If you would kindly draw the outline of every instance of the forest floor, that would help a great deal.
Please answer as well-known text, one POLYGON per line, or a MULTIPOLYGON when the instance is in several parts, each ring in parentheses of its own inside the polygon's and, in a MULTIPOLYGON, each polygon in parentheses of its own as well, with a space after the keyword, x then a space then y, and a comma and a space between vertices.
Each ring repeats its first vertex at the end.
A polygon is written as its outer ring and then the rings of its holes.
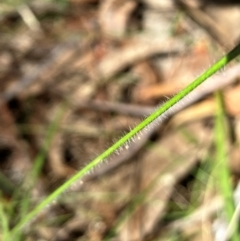
MULTIPOLYGON (((27 211, 32 209, 41 200, 126 133, 156 108, 182 89, 224 54, 234 47, 240 39, 240 5, 235 1, 165 0, 68 0, 62 1, 40 1, 0 3, 0 188, 1 192, 0 203, 12 228, 23 214, 21 208, 26 199, 30 200, 27 211), (29 175, 35 169, 34 176, 29 175), (64 113, 59 117, 59 110, 64 113)), ((239 83, 240 69, 239 63, 233 61, 229 66, 211 78, 212 86, 201 89, 198 99, 190 99, 187 106, 159 124, 141 133, 141 138, 113 155, 64 194, 44 212, 37 216, 22 233, 18 240, 47 240, 51 241, 86 240, 94 241, 107 240, 131 241, 170 240, 217 240, 224 223, 224 211, 222 198, 218 190, 218 179, 215 174, 216 165, 215 130, 216 99, 214 92, 220 89, 224 99, 227 129, 225 142, 232 185, 237 189, 240 173, 240 87, 239 83)))

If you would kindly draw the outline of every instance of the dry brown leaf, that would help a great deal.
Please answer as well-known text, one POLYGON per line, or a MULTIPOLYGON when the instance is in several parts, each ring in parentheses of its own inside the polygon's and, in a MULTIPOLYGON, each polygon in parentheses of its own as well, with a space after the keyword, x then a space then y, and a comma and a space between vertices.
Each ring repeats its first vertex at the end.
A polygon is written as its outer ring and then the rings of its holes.
MULTIPOLYGON (((212 97, 211 99, 205 100, 198 104, 196 104, 186 109, 175 115, 171 121, 172 125, 180 125, 187 122, 199 120, 215 115, 216 111, 216 102, 212 97)), ((224 92, 224 100, 226 108, 227 113, 233 116, 236 116, 240 114, 240 105, 239 107, 240 99, 240 85, 237 86, 224 92)))
MULTIPOLYGON (((141 101, 141 95, 139 94, 141 90, 146 88, 150 85, 153 85, 159 82, 160 78, 159 73, 155 67, 148 62, 147 61, 143 61, 133 67, 133 72, 138 76, 139 80, 133 92, 133 99, 134 103, 142 102, 141 101)), ((146 102, 143 103, 146 104, 146 102)))
MULTIPOLYGON (((171 68, 171 73, 163 73, 163 77, 166 81, 160 83, 147 86, 143 86, 143 88, 138 88, 138 92, 137 94, 139 99, 144 102, 154 99, 159 99, 160 97, 171 96, 175 94, 188 84, 205 68, 208 63, 210 63, 210 59, 209 54, 204 43, 199 42, 192 51, 186 56, 181 56, 176 60, 175 58, 174 64, 171 68)), ((162 72, 165 70, 163 68, 162 72)))
POLYGON ((143 60, 149 58, 154 55, 164 53, 180 53, 183 49, 183 45, 170 38, 167 42, 160 39, 147 39, 143 40, 137 39, 139 40, 130 40, 128 44, 120 49, 116 49, 105 56, 99 64, 97 73, 99 78, 107 80, 116 74, 121 70, 127 67, 143 60))
MULTIPOLYGON (((165 213, 165 208, 172 193, 175 184, 185 176, 196 165, 198 158, 196 155, 197 150, 193 148, 189 148, 189 144, 178 134, 174 133, 173 135, 169 135, 159 142, 154 145, 145 155, 142 160, 141 169, 143 170, 141 180, 141 190, 149 189, 144 198, 145 198, 144 203, 140 203, 136 211, 121 228, 120 234, 121 240, 138 240, 152 231, 157 223, 165 213)), ((201 156, 203 154, 198 152, 201 156)))
POLYGON ((192 7, 188 5, 188 1, 184 0, 178 0, 179 3, 186 11, 195 21, 206 29, 208 30, 208 32, 212 35, 214 39, 216 39, 223 48, 228 48, 231 46, 229 41, 225 30, 220 27, 211 17, 212 16, 207 15, 204 11, 199 8, 192 8, 192 7))
POLYGON ((136 7, 137 5, 136 1, 130 0, 124 1, 120 0, 103 0, 105 1, 101 1, 101 3, 99 11, 99 21, 103 34, 107 35, 108 36, 119 38, 123 37, 125 34, 127 29, 127 25, 131 14, 136 7))
POLYGON ((69 166, 65 164, 65 162, 62 149, 62 142, 63 137, 61 133, 58 133, 58 135, 57 133, 52 141, 50 150, 49 148, 48 158, 49 156, 49 161, 48 163, 52 177, 56 178, 57 179, 67 178, 74 174, 75 172, 75 170, 69 166))

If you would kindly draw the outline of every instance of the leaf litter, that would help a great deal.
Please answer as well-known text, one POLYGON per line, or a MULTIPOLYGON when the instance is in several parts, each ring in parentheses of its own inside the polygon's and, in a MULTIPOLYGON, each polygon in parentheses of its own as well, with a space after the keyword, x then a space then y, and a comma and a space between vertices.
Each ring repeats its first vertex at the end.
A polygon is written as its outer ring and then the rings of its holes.
MULTIPOLYGON (((91 160, 142 119, 160 103, 173 95, 193 79, 212 62, 222 54, 222 49, 230 45, 231 35, 233 44, 239 34, 228 27, 227 12, 233 10, 238 24, 237 6, 228 6, 208 3, 188 5, 184 13, 181 4, 188 4, 188 1, 178 1, 180 6, 173 1, 160 1, 78 0, 70 0, 61 6, 51 2, 37 5, 31 1, 25 5, 34 15, 42 30, 36 34, 33 28, 24 19, 17 6, 12 6, 8 12, 0 8, 3 12, 0 22, 0 32, 3 37, 0 41, 0 84, 1 96, 0 139, 1 173, 5 179, 0 180, 2 199, 9 203, 15 202, 13 193, 21 186, 45 140, 46 129, 54 119, 56 111, 61 103, 65 102, 67 106, 66 110, 44 159, 44 166, 34 188, 31 192, 31 205, 36 205, 37 201, 46 196, 65 180, 91 160), (214 28, 223 15, 226 20, 223 32, 229 36, 224 45, 224 39, 219 39, 219 30, 214 28), (208 10, 209 14, 198 23, 200 10, 204 16, 203 8, 208 10), (215 6, 220 14, 214 12, 215 6)), ((201 172, 210 179, 211 175, 205 167, 213 153, 212 124, 215 102, 210 94, 222 87, 226 102, 226 110, 234 122, 233 129, 236 133, 229 148, 230 164, 233 180, 237 185, 239 177, 239 137, 237 130, 239 119, 239 87, 238 82, 239 66, 233 65, 215 77, 214 87, 209 85, 207 91, 201 91, 188 108, 172 114, 170 121, 167 120, 143 133, 136 140, 128 143, 123 150, 116 153, 82 180, 73 190, 64 194, 44 213, 37 217, 26 234, 28 240, 40 239, 53 240, 104 240, 108 238, 115 240, 164 240, 166 236, 180 240, 191 237, 190 240, 214 240, 212 233, 213 216, 222 208, 215 192, 208 184, 208 180, 200 181, 196 173, 201 172), (206 203, 215 203, 219 209, 206 209, 206 203), (195 192, 200 200, 193 200, 195 192), (211 193, 206 200, 206 193, 211 193)), ((19 210, 21 203, 18 199, 15 209, 19 210)), ((25 199, 20 195, 20 200, 25 199)))

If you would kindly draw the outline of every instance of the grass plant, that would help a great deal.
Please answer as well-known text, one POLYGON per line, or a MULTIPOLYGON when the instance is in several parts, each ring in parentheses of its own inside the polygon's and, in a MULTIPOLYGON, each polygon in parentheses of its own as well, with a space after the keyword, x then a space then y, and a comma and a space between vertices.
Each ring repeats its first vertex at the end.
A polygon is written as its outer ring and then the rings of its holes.
POLYGON ((4 205, 0 201, 0 226, 2 230, 3 235, 0 239, 4 241, 7 240, 11 240, 15 241, 22 240, 23 236, 23 233, 21 229, 16 230, 13 236, 13 232, 9 230, 10 224, 11 219, 14 220, 18 219, 20 223, 30 211, 31 207, 31 192, 42 169, 44 162, 46 158, 47 151, 56 132, 65 109, 64 107, 60 107, 59 111, 56 114, 55 120, 51 123, 47 131, 45 140, 43 144, 42 148, 40 152, 35 159, 33 163, 33 166, 29 174, 25 178, 22 184, 20 189, 14 191, 12 199, 13 200, 10 204, 10 206, 7 210, 4 205), (18 217, 15 213, 16 208, 19 208, 19 214, 18 217), (23 194, 22 190, 24 190, 24 199, 23 194))
MULTIPOLYGON (((225 112, 222 93, 219 90, 216 94, 217 110, 215 124, 215 135, 216 157, 216 163, 217 167, 215 172, 216 174, 217 185, 220 191, 221 196, 223 197, 224 203, 224 217, 226 218, 226 222, 230 224, 233 217, 236 209, 234 202, 233 187, 231 181, 231 177, 228 166, 227 151, 228 130, 227 126, 227 122, 225 116, 225 112)), ((236 222, 232 222, 231 227, 229 224, 228 230, 226 230, 226 234, 225 241, 231 236, 231 240, 235 241, 239 240, 240 234, 239 236, 238 228, 236 222)))
MULTIPOLYGON (((13 237, 18 233, 38 215, 41 211, 52 203, 57 200, 60 195, 67 190, 89 172, 93 170, 97 165, 104 161, 112 154, 117 151, 121 152, 122 148, 129 149, 132 140, 136 140, 141 138, 141 132, 145 130, 152 125, 156 125, 167 117, 170 112, 171 114, 171 108, 181 105, 181 101, 212 75, 221 69, 240 54, 240 44, 214 64, 194 81, 181 91, 163 105, 158 108, 149 116, 145 119, 143 121, 115 143, 92 161, 73 176, 59 187, 47 197, 42 201, 34 208, 23 216, 17 224, 9 231, 6 225, 6 219, 0 207, 0 215, 1 221, 3 228, 7 231, 8 235, 4 237, 4 240, 15 240, 13 237)), ((42 164, 42 154, 40 154, 38 162, 34 172, 37 175, 42 164)), ((219 153, 219 158, 223 159, 223 155, 226 153, 223 148, 220 150, 224 151, 219 153)), ((219 143, 216 145, 221 148, 223 144, 223 139, 221 139, 221 144, 219 135, 219 143)), ((229 207, 225 207, 230 210, 228 212, 230 217, 232 214, 233 209, 229 207)), ((228 197, 233 193, 228 190, 228 197)), ((223 127, 219 124, 217 124, 218 128, 223 127)), ((46 147, 45 147, 43 153, 46 153, 46 147)))

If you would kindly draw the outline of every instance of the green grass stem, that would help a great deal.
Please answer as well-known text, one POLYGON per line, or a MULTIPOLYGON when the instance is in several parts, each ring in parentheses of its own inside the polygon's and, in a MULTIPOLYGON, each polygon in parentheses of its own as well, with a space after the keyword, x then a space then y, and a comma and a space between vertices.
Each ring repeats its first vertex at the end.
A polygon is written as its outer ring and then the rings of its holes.
POLYGON ((169 109, 175 105, 186 96, 190 93, 207 79, 215 73, 226 65, 240 54, 240 44, 214 64, 206 71, 184 89, 168 101, 163 105, 155 110, 152 114, 145 119, 138 125, 128 133, 110 147, 78 172, 58 188, 39 204, 20 221, 12 230, 13 233, 23 228, 27 224, 42 210, 48 205, 54 201, 76 181, 80 179, 100 163, 121 147, 130 142, 132 138, 137 137, 138 133, 154 121, 164 115, 169 109))
MULTIPOLYGON (((230 224, 231 223, 231 228, 229 224, 229 229, 227 234, 232 237, 228 240, 235 241, 239 240, 240 236, 238 232, 238 228, 236 222, 232 222, 231 221, 234 215, 236 208, 235 208, 233 191, 233 187, 231 181, 231 177, 229 168, 228 164, 227 151, 227 146, 228 134, 225 115, 225 111, 223 101, 222 92, 216 92, 217 110, 215 129, 216 149, 216 153, 217 171, 216 169, 217 184, 224 201, 224 213, 227 219, 226 221, 230 224)), ((227 241, 227 236, 226 239, 227 241)))

